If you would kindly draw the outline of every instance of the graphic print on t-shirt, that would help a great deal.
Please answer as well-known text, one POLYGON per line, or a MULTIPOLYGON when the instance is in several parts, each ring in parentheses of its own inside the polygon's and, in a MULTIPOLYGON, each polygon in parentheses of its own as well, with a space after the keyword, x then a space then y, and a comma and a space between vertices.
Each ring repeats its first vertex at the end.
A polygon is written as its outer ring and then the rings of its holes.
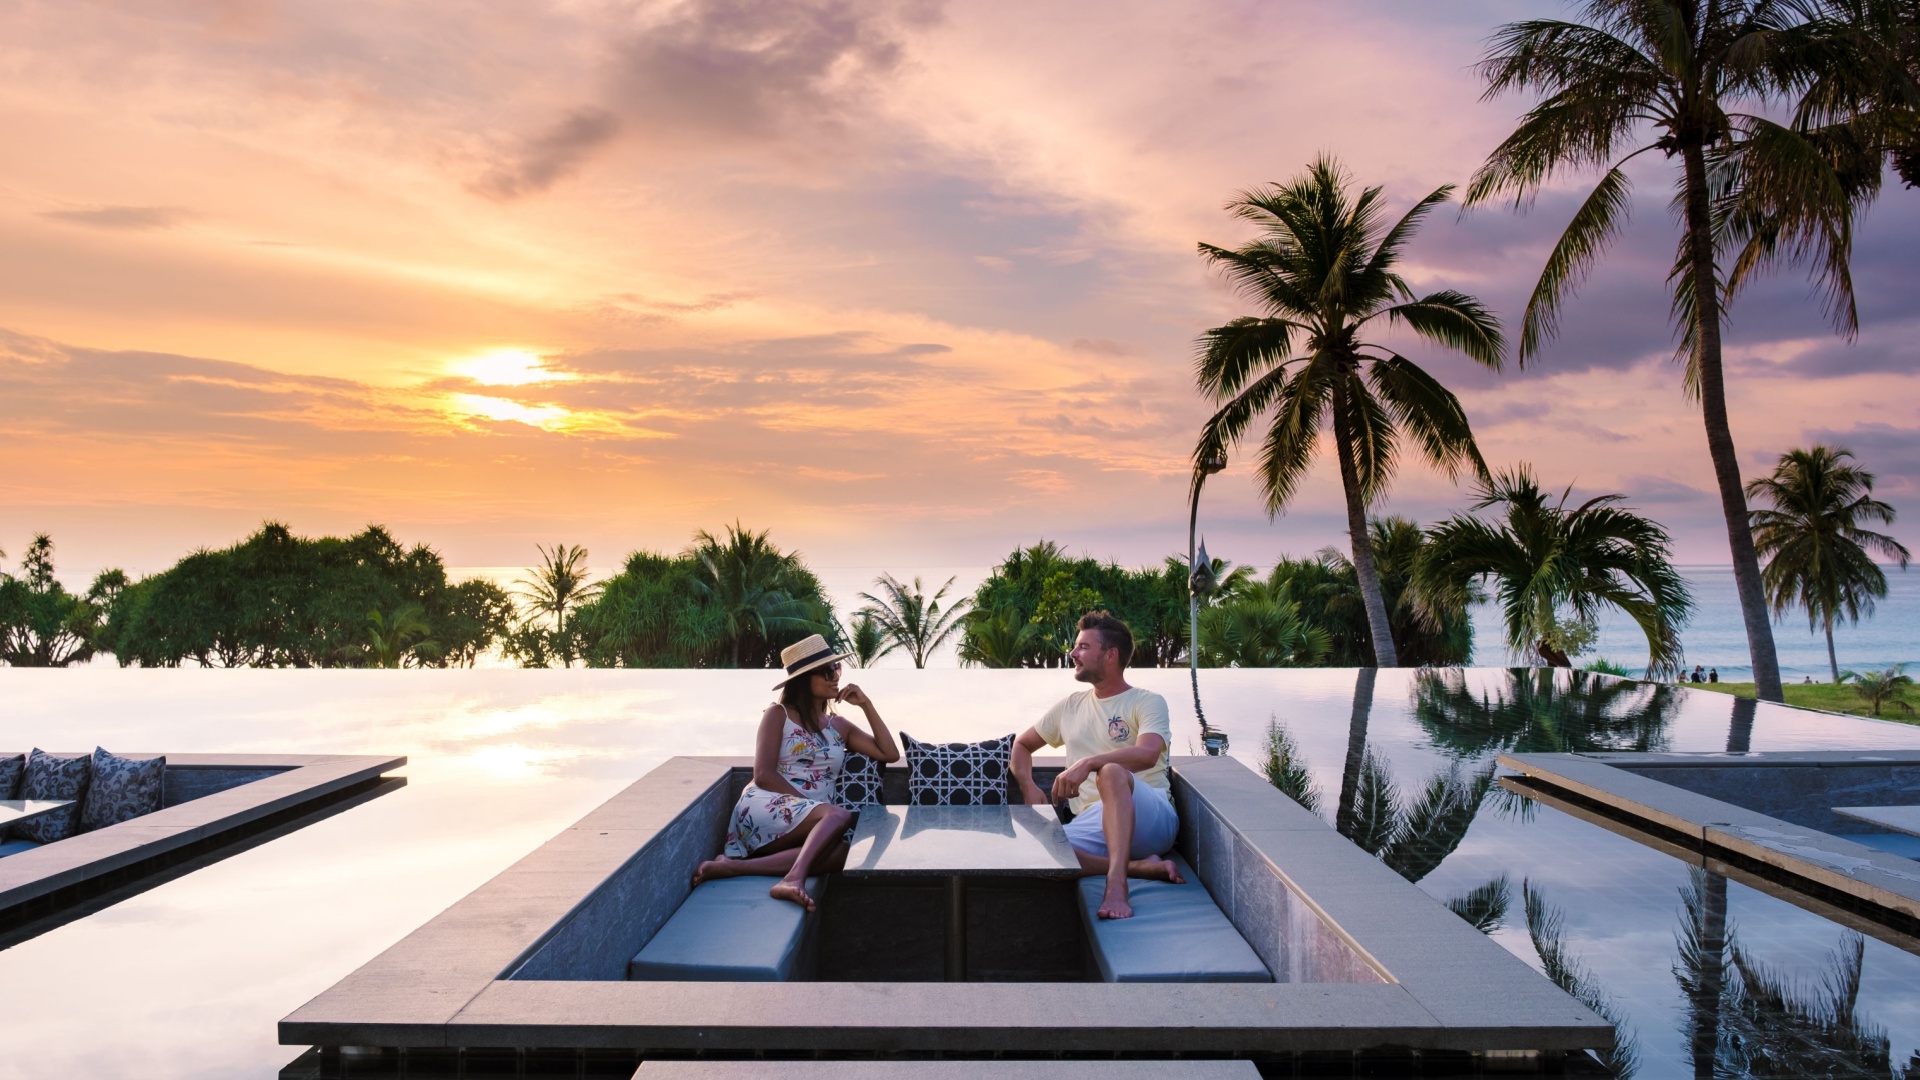
POLYGON ((1114 741, 1119 742, 1127 740, 1130 734, 1126 721, 1121 716, 1114 716, 1109 719, 1108 728, 1109 738, 1114 741))

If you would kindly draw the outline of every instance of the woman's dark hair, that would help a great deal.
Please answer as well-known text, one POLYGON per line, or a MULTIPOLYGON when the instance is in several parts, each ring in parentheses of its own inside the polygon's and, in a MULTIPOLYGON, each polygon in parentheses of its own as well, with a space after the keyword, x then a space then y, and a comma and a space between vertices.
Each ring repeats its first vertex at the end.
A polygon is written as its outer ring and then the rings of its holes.
POLYGON ((813 735, 821 731, 825 707, 811 692, 811 678, 822 669, 816 668, 791 679, 782 686, 779 700, 794 716, 801 727, 813 735))

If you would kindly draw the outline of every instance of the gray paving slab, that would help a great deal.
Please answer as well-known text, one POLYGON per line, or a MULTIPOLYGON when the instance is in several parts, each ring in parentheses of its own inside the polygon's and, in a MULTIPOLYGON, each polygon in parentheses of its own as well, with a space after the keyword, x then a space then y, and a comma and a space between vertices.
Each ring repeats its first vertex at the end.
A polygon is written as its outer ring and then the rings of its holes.
POLYGON ((1920 863, 1839 837, 1779 821, 1764 826, 1742 825, 1707 829, 1708 842, 1870 902, 1920 919, 1920 863))
POLYGON ((468 1046, 571 1046, 774 1052, 871 1050, 1024 1053, 1219 1051, 1224 1048, 1292 1052, 1359 1049, 1399 1044, 1468 1049, 1469 1037, 1435 1022, 1403 989, 1389 985, 1115 984, 836 983, 832 987, 834 1009, 819 1009, 820 985, 744 983, 550 983, 494 982, 450 1024, 450 1044, 468 1046))
POLYGON ((988 1060, 941 1061, 701 1061, 645 1061, 634 1074, 634 1080, 967 1080, 976 1076, 988 1080, 1258 1080, 1259 1072, 1251 1061, 1192 1060, 1026 1061, 988 1060))
MULTIPOLYGON (((0 909, 23 903, 232 830, 271 815, 316 800, 406 764, 405 756, 302 756, 305 763, 264 778, 8 857, 0 862, 0 909)), ((256 764, 276 756, 220 755, 224 763, 256 764)))
POLYGON ((1920 837, 1920 805, 1900 806, 1869 806, 1833 807, 1836 814, 1891 831, 1920 837))
POLYGON ((1766 827, 1777 819, 1579 755, 1569 754, 1500 754, 1499 763, 1534 778, 1704 842, 1708 826, 1743 825, 1766 827))

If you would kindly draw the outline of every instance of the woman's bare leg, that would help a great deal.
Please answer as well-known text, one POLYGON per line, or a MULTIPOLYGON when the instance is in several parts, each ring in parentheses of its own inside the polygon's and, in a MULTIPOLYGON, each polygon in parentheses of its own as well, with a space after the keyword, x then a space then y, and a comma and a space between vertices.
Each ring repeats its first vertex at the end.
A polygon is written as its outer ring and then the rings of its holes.
POLYGON ((835 844, 840 844, 843 834, 853 820, 852 811, 831 805, 818 808, 808 816, 808 832, 793 865, 770 891, 771 896, 796 903, 809 911, 814 910, 815 902, 805 891, 805 879, 835 844))
POLYGON ((708 880, 737 876, 785 876, 794 864, 804 843, 830 806, 818 806, 786 833, 751 853, 748 857, 737 859, 723 855, 700 864, 693 877, 693 885, 697 886, 708 880))

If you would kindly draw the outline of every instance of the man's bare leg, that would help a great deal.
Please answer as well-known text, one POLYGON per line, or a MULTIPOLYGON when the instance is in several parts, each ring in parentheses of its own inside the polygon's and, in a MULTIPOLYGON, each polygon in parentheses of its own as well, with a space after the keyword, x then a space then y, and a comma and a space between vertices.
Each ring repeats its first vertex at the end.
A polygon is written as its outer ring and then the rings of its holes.
POLYGON ((1127 862, 1134 831, 1133 774, 1120 765, 1109 763, 1098 771, 1098 784, 1101 796, 1104 835, 1109 853, 1105 891, 1096 915, 1103 919, 1129 919, 1133 913, 1128 899, 1127 862))

